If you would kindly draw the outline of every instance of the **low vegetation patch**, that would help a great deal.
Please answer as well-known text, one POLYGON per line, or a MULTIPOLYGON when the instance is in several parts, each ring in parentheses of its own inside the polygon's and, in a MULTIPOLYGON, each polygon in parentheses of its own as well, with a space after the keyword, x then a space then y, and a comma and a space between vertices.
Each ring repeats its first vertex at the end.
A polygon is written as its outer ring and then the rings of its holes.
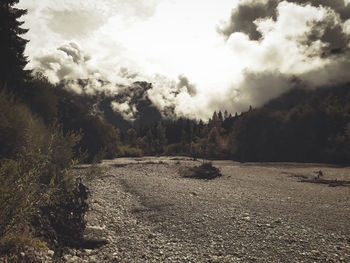
POLYGON ((308 179, 308 176, 299 174, 290 174, 289 177, 300 178, 304 179, 308 179))
POLYGON ((222 176, 219 169, 213 166, 212 162, 206 162, 202 164, 203 165, 188 168, 183 171, 182 173, 183 177, 188 178, 202 179, 206 179, 208 180, 216 178, 220 176, 222 176))
POLYGON ((342 186, 350 186, 350 181, 338 180, 337 179, 333 180, 325 179, 314 178, 310 179, 304 179, 299 182, 304 182, 320 184, 326 184, 331 187, 342 186))
POLYGON ((118 157, 140 157, 144 154, 142 154, 142 150, 136 147, 132 147, 127 145, 123 145, 119 147, 119 150, 118 157))
MULTIPOLYGON (((38 116, 32 113, 28 106, 17 100, 12 96, 3 91, 0 94, 0 158, 0 261, 9 259, 13 256, 18 255, 27 248, 39 249, 43 247, 49 247, 57 252, 65 246, 79 246, 83 240, 83 231, 85 227, 84 214, 88 208, 86 201, 88 196, 88 189, 79 181, 75 181, 76 176, 72 172, 72 168, 82 159, 78 145, 84 135, 80 133, 65 131, 60 123, 47 124, 38 116)), ((25 262, 32 262, 28 258, 25 262)))

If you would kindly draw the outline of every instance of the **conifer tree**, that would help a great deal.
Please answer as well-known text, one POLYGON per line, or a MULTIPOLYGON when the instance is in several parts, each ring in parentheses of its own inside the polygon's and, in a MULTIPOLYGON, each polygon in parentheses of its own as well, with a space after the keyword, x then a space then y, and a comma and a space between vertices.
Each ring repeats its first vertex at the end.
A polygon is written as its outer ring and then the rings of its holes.
POLYGON ((156 143, 155 148, 156 146, 156 152, 159 154, 163 153, 164 149, 165 146, 167 142, 166 138, 165 127, 161 124, 163 123, 159 122, 156 128, 156 137, 157 135, 156 143))
POLYGON ((223 115, 221 111, 221 109, 218 114, 218 118, 220 121, 221 123, 223 120, 223 115))
POLYGON ((7 87, 11 90, 15 89, 18 90, 25 79, 29 77, 29 71, 23 69, 28 62, 24 54, 25 47, 28 41, 22 38, 21 35, 25 34, 28 30, 20 27, 25 22, 19 21, 19 18, 26 14, 28 10, 18 9, 13 6, 19 2, 19 0, 1 0, 0 5, 0 81, 0 88, 7 87))
POLYGON ((224 113, 224 120, 226 120, 229 116, 229 114, 227 110, 225 110, 224 113))

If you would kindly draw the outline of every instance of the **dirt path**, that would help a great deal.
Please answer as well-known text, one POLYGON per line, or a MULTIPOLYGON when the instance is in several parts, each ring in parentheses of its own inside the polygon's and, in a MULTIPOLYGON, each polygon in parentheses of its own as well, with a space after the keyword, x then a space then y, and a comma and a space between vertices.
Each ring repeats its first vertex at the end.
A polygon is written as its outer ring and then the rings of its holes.
MULTIPOLYGON (((241 164, 228 161, 218 161, 213 164, 220 169, 224 176, 211 180, 203 180, 183 178, 179 175, 179 170, 186 166, 200 165, 199 161, 192 161, 185 158, 125 158, 102 162, 103 174, 89 183, 91 193, 86 236, 107 239, 108 244, 96 250, 72 250, 64 256, 65 261, 72 262, 327 262, 350 262, 350 187, 330 187, 326 185, 297 182, 301 176, 314 177, 314 171, 322 169, 327 179, 350 180, 350 168, 321 167, 316 165, 288 164, 241 164)), ((84 173, 85 168, 78 171, 84 173)))

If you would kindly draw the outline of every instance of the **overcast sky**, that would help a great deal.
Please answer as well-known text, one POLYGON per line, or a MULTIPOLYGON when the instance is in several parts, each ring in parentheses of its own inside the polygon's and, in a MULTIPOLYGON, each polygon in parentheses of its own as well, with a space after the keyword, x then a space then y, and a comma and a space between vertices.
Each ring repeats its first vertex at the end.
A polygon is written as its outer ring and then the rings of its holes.
POLYGON ((153 88, 147 91, 152 102, 161 110, 173 106, 178 115, 200 118, 207 118, 215 110, 228 110, 233 113, 245 110, 251 105, 257 107, 299 84, 309 88, 350 81, 349 67, 350 5, 345 0, 315 0, 311 1, 291 0, 286 1, 274 0, 237 1, 233 0, 72 0, 20 0, 19 7, 28 9, 24 27, 31 29, 25 37, 30 40, 26 52, 31 61, 29 66, 46 74, 52 82, 69 81, 69 88, 78 93, 83 91, 74 79, 89 79, 89 88, 84 91, 92 93, 103 90, 107 93, 116 93, 120 87, 138 80, 145 80, 153 84, 153 88))

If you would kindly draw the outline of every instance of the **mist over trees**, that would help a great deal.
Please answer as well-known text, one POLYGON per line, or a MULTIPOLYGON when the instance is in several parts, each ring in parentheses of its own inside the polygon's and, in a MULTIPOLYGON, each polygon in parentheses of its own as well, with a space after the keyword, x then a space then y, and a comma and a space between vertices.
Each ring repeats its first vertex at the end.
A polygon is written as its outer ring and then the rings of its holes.
MULTIPOLYGON (((207 123, 181 118, 174 120, 164 120, 150 128, 137 129, 138 136, 133 135, 133 147, 139 148, 143 154, 152 155, 156 154, 175 155, 181 154, 195 157, 214 158, 225 158, 243 162, 252 161, 317 162, 348 164, 350 160, 350 93, 349 84, 345 84, 335 87, 321 88, 314 91, 302 89, 294 89, 260 108, 255 109, 251 107, 245 112, 233 116, 226 112, 214 112, 212 116, 207 123)), ((136 134, 132 127, 121 139, 125 144, 130 144, 127 134, 136 134)))

